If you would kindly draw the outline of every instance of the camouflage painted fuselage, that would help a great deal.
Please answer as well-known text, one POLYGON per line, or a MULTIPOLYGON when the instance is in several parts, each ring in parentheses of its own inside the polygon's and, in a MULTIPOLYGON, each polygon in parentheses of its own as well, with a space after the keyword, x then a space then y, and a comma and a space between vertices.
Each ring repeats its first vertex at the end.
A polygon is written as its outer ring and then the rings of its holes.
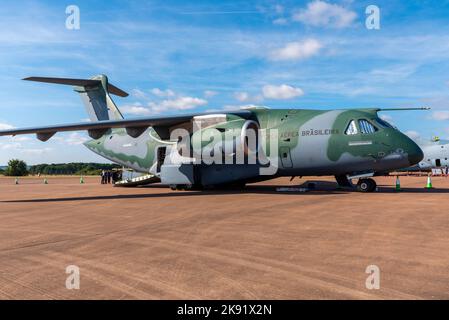
MULTIPOLYGON (((279 176, 336 175, 354 175, 366 172, 386 172, 416 164, 423 158, 422 150, 413 141, 396 129, 389 126, 383 126, 378 123, 377 111, 372 109, 324 110, 276 109, 253 109, 251 120, 257 122, 261 130, 277 129, 278 137, 278 170, 273 176, 257 177, 256 171, 246 170, 246 174, 237 174, 226 180, 220 180, 220 183, 235 180, 264 180, 279 176), (370 122, 376 130, 371 133, 363 133, 357 122, 362 119, 370 122), (358 129, 356 134, 347 134, 347 127, 354 120, 358 129)), ((164 143, 153 128, 150 128, 138 138, 133 138, 127 135, 125 129, 113 129, 98 140, 91 140, 85 144, 89 149, 106 158, 122 165, 144 173, 152 172, 157 164, 156 149, 164 143)), ((225 122, 210 126, 216 128, 238 127, 248 120, 227 113, 225 122)), ((219 167, 225 165, 211 165, 219 167)))

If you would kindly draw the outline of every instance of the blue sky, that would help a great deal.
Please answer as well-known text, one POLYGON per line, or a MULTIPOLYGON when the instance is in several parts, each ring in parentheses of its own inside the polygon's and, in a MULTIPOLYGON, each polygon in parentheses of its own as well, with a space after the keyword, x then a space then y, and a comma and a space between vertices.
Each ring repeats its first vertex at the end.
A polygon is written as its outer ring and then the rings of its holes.
MULTIPOLYGON (((126 117, 158 115, 237 108, 241 106, 256 105, 278 108, 306 108, 321 109, 367 107, 408 107, 431 106, 431 112, 392 112, 384 115, 402 130, 426 138, 436 135, 449 138, 449 1, 349 1, 142 1, 40 1, 4 0, 0 9, 0 128, 56 124, 82 121, 87 117, 80 99, 69 87, 26 82, 19 79, 29 76, 88 77, 103 73, 109 76, 110 82, 130 93, 129 98, 114 98, 126 117), (81 30, 69 30, 65 27, 67 6, 74 4, 81 9, 81 30), (368 30, 365 25, 367 5, 376 5, 380 8, 381 30, 368 30)), ((43 143, 32 137, 0 138, 0 166, 12 158, 21 158, 30 163, 80 161, 106 161, 83 148, 82 143, 87 139, 83 132, 56 135, 50 142, 43 143)))

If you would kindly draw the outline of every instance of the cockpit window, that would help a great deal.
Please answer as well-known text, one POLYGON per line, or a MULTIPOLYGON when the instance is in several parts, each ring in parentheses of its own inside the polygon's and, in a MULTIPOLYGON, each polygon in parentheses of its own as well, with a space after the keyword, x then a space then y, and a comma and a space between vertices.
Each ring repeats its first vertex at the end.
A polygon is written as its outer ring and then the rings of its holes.
POLYGON ((375 122, 378 124, 383 128, 394 128, 393 126, 386 121, 379 118, 377 118, 376 117, 375 122))
POLYGON ((362 119, 358 121, 359 123, 360 130, 362 134, 371 134, 377 131, 377 128, 376 128, 368 121, 364 119, 362 119))
POLYGON ((346 135, 356 135, 358 132, 356 125, 356 124, 355 120, 352 120, 349 124, 345 132, 346 135))

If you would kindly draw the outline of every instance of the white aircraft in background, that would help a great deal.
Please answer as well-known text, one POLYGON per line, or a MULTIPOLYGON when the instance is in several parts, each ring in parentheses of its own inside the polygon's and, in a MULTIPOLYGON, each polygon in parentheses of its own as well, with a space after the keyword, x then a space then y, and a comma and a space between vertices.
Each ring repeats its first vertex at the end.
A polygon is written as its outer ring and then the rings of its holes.
POLYGON ((423 160, 412 169, 419 170, 444 169, 446 169, 449 167, 449 140, 441 140, 437 137, 435 137, 430 140, 414 139, 416 143, 420 146, 424 154, 423 160))

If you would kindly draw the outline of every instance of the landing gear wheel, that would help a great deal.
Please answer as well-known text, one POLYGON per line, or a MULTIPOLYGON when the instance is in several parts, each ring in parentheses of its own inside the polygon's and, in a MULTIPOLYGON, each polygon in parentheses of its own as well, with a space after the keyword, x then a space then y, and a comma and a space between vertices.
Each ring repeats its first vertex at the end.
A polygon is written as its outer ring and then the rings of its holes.
POLYGON ((190 184, 182 184, 178 185, 171 185, 169 186, 171 190, 176 191, 184 191, 193 190, 194 188, 194 186, 190 184))
POLYGON ((377 186, 375 180, 371 179, 360 179, 358 182, 357 186, 357 190, 361 192, 373 192, 376 190, 377 186))

